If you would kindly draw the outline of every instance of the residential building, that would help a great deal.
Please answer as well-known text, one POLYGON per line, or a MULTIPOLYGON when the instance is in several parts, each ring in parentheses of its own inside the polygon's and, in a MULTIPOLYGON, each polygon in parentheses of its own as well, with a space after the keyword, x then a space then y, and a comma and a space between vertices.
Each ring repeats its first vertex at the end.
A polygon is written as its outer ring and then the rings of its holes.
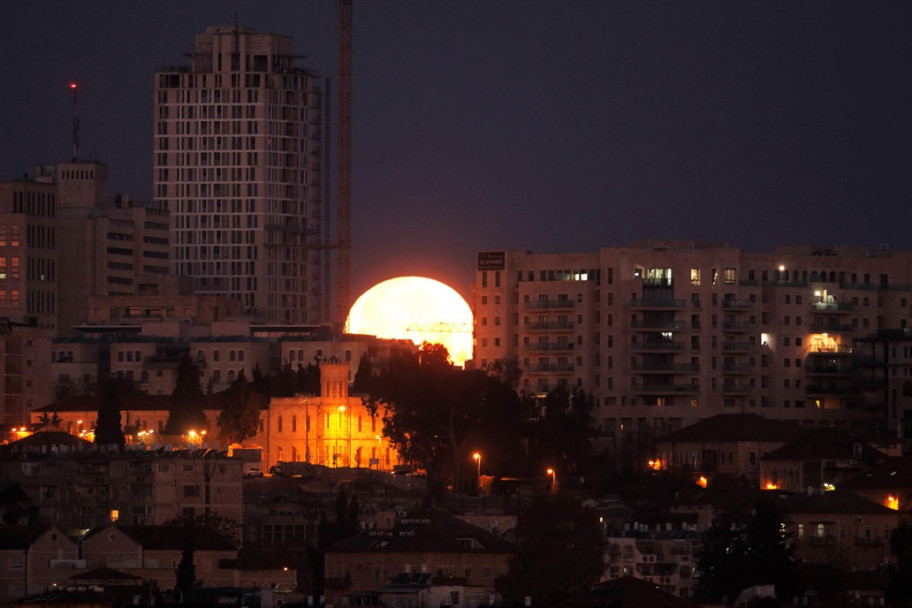
POLYGON ((863 423, 897 432, 906 413, 874 402, 863 411, 858 379, 852 373, 854 341, 880 330, 907 328, 912 300, 912 252, 898 252, 885 248, 872 252, 850 247, 779 247, 772 253, 750 253, 722 244, 700 244, 684 241, 647 241, 627 247, 605 247, 596 252, 539 254, 517 251, 478 252, 473 293, 475 320, 474 366, 484 368, 501 358, 517 359, 522 373, 520 389, 542 394, 562 382, 592 392, 598 402, 597 421, 601 430, 621 444, 661 435, 718 413, 755 412, 765 417, 827 426, 863 423))
MULTIPOLYGON (((87 567, 91 569, 105 567, 140 576, 145 580, 156 580, 160 589, 174 588, 177 567, 181 560, 182 553, 187 546, 185 526, 141 526, 112 524, 95 528, 82 537, 81 544, 87 567)), ((193 560, 196 579, 202 581, 207 587, 232 586, 235 582, 235 569, 224 565, 236 561, 238 551, 234 543, 220 534, 201 526, 194 526, 192 533, 193 560)))
POLYGON ((324 86, 318 74, 297 65, 291 37, 234 26, 214 26, 195 36, 189 67, 166 67, 156 73, 154 95, 154 198, 171 212, 171 261, 174 274, 191 277, 195 294, 227 295, 240 301, 243 311, 270 323, 320 323, 328 320, 324 294, 326 191, 325 148, 328 134, 323 124, 324 86))
POLYGON ((493 604, 491 597, 496 597, 495 578, 507 574, 509 561, 515 554, 515 546, 502 538, 439 512, 411 512, 400 519, 392 530, 367 530, 327 548, 325 555, 325 570, 327 578, 326 601, 337 605, 368 601, 383 594, 394 595, 395 591, 388 588, 391 582, 400 580, 401 575, 427 575, 432 585, 461 588, 459 597, 449 596, 449 605, 467 607, 493 604))
POLYGON ((0 527, 0 606, 12 605, 13 601, 47 590, 55 585, 64 585, 70 575, 74 573, 74 568, 84 567, 84 562, 78 558, 78 548, 75 542, 69 538, 56 526, 8 526, 0 527))
POLYGON ((242 462, 211 450, 130 450, 123 452, 110 452, 62 431, 41 431, 4 447, 0 468, 3 478, 18 483, 35 507, 34 517, 38 523, 56 525, 67 531, 82 530, 116 521, 134 524, 164 524, 186 515, 211 513, 236 522, 242 522, 242 462))
POLYGON ((889 543, 891 533, 901 522, 901 513, 853 493, 837 490, 829 492, 798 495, 785 499, 784 504, 788 519, 787 525, 796 558, 813 562, 832 562, 851 565, 852 570, 872 570, 890 562, 892 558, 889 543))
POLYGON ((627 577, 632 577, 655 584, 661 590, 679 597, 690 597, 693 591, 695 562, 694 541, 686 538, 659 538, 610 537, 606 539, 607 547, 605 559, 606 567, 602 580, 609 581, 627 577))

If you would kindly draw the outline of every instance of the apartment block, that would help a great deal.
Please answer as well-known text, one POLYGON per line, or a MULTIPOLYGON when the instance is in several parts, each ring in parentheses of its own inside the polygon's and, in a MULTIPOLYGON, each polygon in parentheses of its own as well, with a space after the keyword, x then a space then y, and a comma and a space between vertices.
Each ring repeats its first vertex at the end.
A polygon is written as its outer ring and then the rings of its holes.
POLYGON ((591 253, 535 253, 516 251, 478 252, 473 293, 475 320, 474 366, 483 368, 500 358, 516 359, 522 371, 519 389, 540 395, 562 382, 591 391, 598 401, 598 424, 616 445, 654 437, 717 414, 749 412, 772 418, 817 425, 848 426, 862 420, 899 434, 912 411, 885 392, 883 399, 862 399, 854 342, 886 329, 906 329, 912 302, 912 254, 883 248, 872 252, 850 247, 779 247, 772 253, 750 253, 722 244, 699 244, 687 241, 647 241, 627 247, 607 247, 591 253))
POLYGON ((255 315, 259 321, 291 323, 325 322, 328 317, 324 300, 325 239, 323 234, 327 200, 324 163, 323 82, 317 74, 297 65, 291 36, 255 32, 250 28, 214 26, 195 36, 189 67, 166 67, 156 72, 154 96, 154 197, 171 211, 171 261, 174 274, 192 277, 194 293, 229 296, 240 301, 244 312, 255 315))

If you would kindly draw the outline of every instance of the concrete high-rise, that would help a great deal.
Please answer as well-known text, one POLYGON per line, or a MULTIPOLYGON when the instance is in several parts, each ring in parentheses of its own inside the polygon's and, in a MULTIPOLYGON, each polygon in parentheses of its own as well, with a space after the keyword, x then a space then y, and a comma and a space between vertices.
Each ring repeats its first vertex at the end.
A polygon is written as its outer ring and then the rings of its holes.
POLYGON ((321 247, 324 221, 324 170, 323 88, 319 75, 296 65, 292 37, 233 27, 210 27, 195 37, 191 68, 167 67, 156 73, 154 98, 154 198, 170 208, 172 229, 171 260, 173 273, 192 277, 195 293, 230 296, 241 301, 243 311, 262 321, 284 323, 321 323, 327 320, 323 271, 327 249, 321 247))
POLYGON ((520 389, 541 395, 561 383, 591 391, 599 403, 596 417, 605 435, 621 442, 645 435, 659 435, 719 413, 752 412, 768 417, 822 425, 866 424, 912 437, 912 276, 912 253, 882 249, 872 252, 850 247, 778 247, 774 253, 750 253, 723 245, 703 245, 680 241, 650 241, 627 247, 606 247, 597 252, 538 254, 515 251, 491 251, 478 253, 474 286, 475 336, 474 365, 484 368, 501 359, 515 359, 521 371, 520 389), (858 374, 876 354, 880 359, 878 373, 858 374), (886 330, 896 330, 888 345, 886 330))

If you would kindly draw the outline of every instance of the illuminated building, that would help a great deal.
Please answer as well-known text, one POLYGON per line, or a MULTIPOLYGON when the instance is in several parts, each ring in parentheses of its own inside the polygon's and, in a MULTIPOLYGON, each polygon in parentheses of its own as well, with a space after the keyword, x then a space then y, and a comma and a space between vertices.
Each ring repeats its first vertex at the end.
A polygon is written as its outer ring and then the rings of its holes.
POLYGON ((618 445, 637 443, 719 413, 752 412, 770 418, 824 425, 848 426, 859 420, 877 420, 880 427, 896 433, 912 414, 910 401, 870 401, 864 411, 854 357, 855 341, 883 329, 907 329, 912 301, 912 253, 883 249, 873 252, 847 247, 780 247, 773 253, 749 253, 724 245, 674 241, 648 241, 628 247, 605 247, 596 252, 540 254, 517 251, 478 252, 473 290, 475 321, 474 366, 483 368, 499 358, 516 358, 522 373, 520 389, 543 394, 560 382, 592 392, 598 401, 597 423, 618 445))
POLYGON ((254 314, 259 321, 290 323, 314 323, 327 321, 324 268, 325 248, 319 247, 325 214, 324 139, 322 79, 313 72, 297 66, 290 36, 257 33, 246 27, 209 27, 195 38, 189 67, 166 67, 156 73, 154 97, 154 197, 171 211, 171 261, 174 274, 192 277, 194 293, 231 296, 241 302, 243 312, 254 314))

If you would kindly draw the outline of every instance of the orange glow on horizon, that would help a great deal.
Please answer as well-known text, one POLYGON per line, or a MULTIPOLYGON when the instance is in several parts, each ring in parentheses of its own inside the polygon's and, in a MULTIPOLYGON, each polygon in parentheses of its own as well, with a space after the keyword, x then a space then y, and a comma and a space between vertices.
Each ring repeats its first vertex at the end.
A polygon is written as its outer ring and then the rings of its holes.
POLYGON ((373 335, 380 338, 409 340, 418 345, 424 342, 441 344, 447 348, 451 359, 455 365, 461 366, 472 356, 472 331, 473 317, 471 309, 459 293, 442 282, 427 278, 411 276, 395 278, 379 283, 360 296, 351 308, 346 325, 348 333, 373 335))

